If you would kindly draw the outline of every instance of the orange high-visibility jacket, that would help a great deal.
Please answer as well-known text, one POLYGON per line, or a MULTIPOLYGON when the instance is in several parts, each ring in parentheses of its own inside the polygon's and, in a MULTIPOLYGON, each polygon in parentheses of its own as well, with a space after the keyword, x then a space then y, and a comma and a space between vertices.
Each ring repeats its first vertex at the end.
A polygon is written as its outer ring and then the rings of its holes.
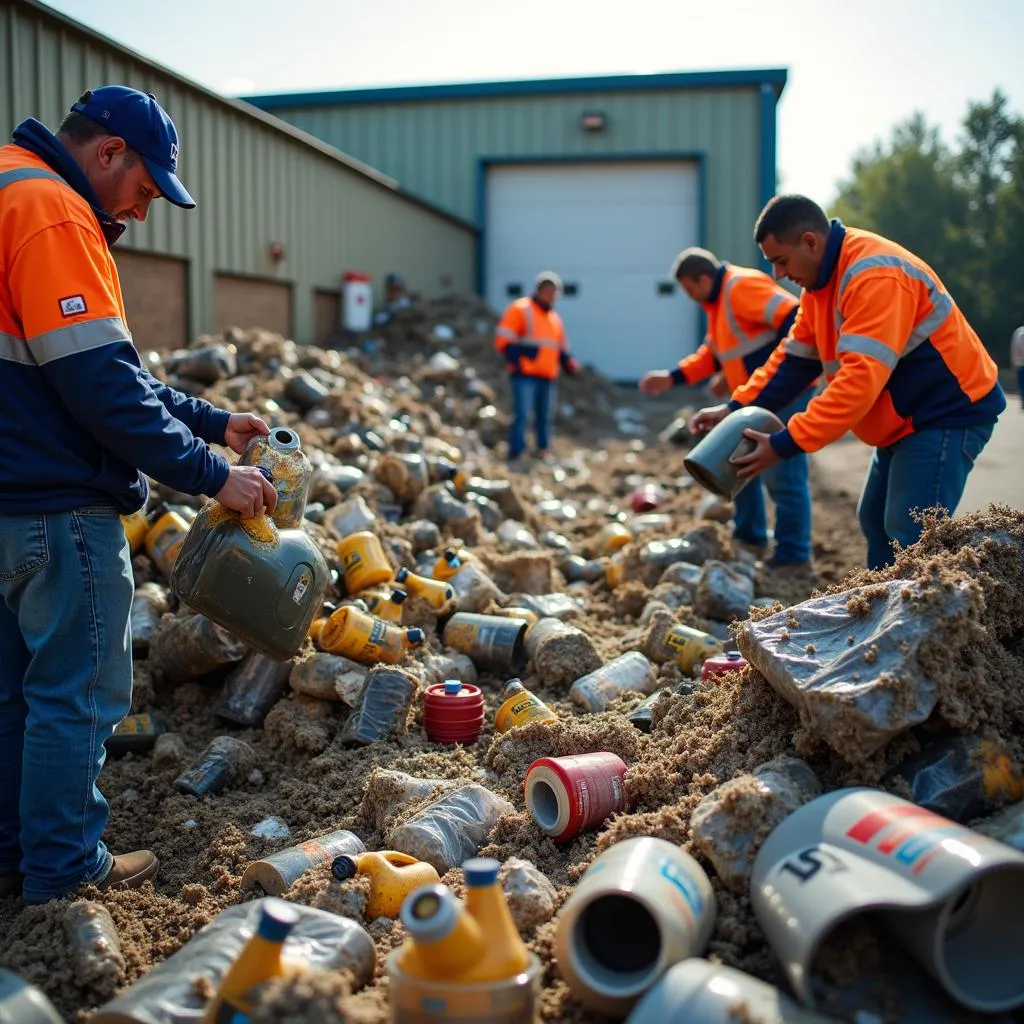
POLYGON ((912 253, 886 238, 834 222, 816 288, 804 290, 794 328, 768 361, 732 394, 731 408, 755 404, 777 411, 823 371, 828 383, 803 412, 791 417, 787 429, 772 435, 772 446, 782 457, 818 450, 851 431, 870 446, 889 447, 915 431, 930 428, 955 428, 994 422, 1006 406, 995 364, 932 268, 912 253))
POLYGON ((228 477, 228 463, 199 438, 223 443, 229 414, 166 387, 143 368, 129 332, 116 267, 108 245, 124 229, 102 211, 86 177, 59 140, 32 118, 15 129, 15 144, 0 148, 0 512, 32 513, 65 511, 87 505, 112 504, 125 513, 143 506, 147 496, 146 474, 191 494, 216 494, 228 477))
POLYGON ((708 303, 701 304, 708 317, 708 334, 696 352, 680 361, 672 377, 679 383, 697 384, 721 369, 729 387, 734 390, 747 381, 751 373, 765 362, 791 325, 798 303, 796 298, 761 271, 723 263, 708 303))
POLYGON ((510 373, 551 380, 557 379, 563 359, 569 354, 562 318, 553 310, 545 310, 530 297, 524 297, 516 300, 508 306, 496 330, 495 347, 505 356, 510 373), (521 346, 536 346, 536 355, 532 356, 522 350, 521 346))

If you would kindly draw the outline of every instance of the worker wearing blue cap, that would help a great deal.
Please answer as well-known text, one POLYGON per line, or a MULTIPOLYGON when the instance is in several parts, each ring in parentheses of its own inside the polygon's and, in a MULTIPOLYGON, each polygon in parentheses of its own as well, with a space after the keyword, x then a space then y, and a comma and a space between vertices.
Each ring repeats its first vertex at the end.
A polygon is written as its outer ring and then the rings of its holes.
POLYGON ((102 841, 108 807, 96 784, 104 761, 104 745, 131 707, 132 665, 129 620, 134 588, 129 548, 119 516, 145 507, 149 477, 190 495, 207 495, 244 517, 274 509, 277 494, 255 466, 233 466, 209 445, 223 444, 240 453, 251 438, 270 432, 262 419, 247 413, 230 413, 166 387, 142 366, 129 327, 111 248, 132 220, 145 221, 152 201, 163 198, 187 210, 196 204, 178 177, 179 138, 173 122, 153 96, 121 85, 87 91, 72 107, 55 135, 33 117, 22 122, 0 152, 0 899, 21 893, 28 902, 43 903, 90 883, 103 888, 137 888, 156 875, 158 859, 148 850, 113 855, 102 841))

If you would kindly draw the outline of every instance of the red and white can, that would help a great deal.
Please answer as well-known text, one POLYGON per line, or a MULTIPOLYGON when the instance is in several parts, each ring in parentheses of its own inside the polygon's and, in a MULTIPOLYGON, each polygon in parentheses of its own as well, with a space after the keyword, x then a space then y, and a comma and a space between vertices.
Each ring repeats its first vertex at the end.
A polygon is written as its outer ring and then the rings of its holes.
POLYGON ((628 809, 629 800, 624 781, 627 765, 616 755, 609 752, 597 752, 556 758, 546 757, 536 760, 528 769, 525 780, 525 803, 531 815, 540 828, 558 842, 569 840, 581 832, 598 826, 614 813, 628 809))
POLYGON ((701 670, 701 680, 713 680, 727 673, 742 671, 748 667, 748 663, 742 656, 739 651, 729 651, 709 658, 704 661, 701 670))
POLYGON ((657 485, 650 482, 637 488, 632 495, 631 504, 633 511, 638 514, 652 512, 660 506, 664 498, 663 490, 657 485))

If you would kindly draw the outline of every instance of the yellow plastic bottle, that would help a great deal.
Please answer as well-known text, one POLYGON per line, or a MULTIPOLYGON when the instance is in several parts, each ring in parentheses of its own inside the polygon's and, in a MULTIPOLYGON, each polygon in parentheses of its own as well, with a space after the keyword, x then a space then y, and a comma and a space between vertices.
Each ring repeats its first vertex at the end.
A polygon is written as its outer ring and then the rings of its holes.
POLYGON ((400 662, 408 651, 421 645, 425 638, 423 630, 415 627, 404 629, 363 612, 352 606, 341 606, 330 616, 321 628, 318 642, 321 649, 331 653, 343 655, 363 664, 371 664, 382 661, 394 664, 400 662))
POLYGON ((467 972, 483 961, 487 953, 488 938, 466 907, 442 884, 436 883, 415 889, 401 907, 400 918, 410 936, 399 951, 398 965, 402 971, 414 977, 434 981, 457 984, 467 972))
POLYGON ((484 957, 458 979, 463 982, 470 983, 494 981, 511 978, 526 970, 529 960, 529 952, 518 932, 498 880, 499 862, 491 858, 473 858, 462 864, 467 889, 466 908, 480 927, 486 941, 486 949, 484 957))
POLYGON ((456 551, 452 549, 447 549, 434 565, 432 572, 433 577, 438 580, 447 581, 463 568, 463 563, 460 557, 456 551))
POLYGON ((170 579, 174 564, 183 544, 190 527, 188 521, 177 512, 162 506, 154 514, 154 521, 146 536, 145 547, 150 558, 157 566, 166 579, 170 579))
POLYGON ((558 722, 558 716, 536 696, 525 689, 520 679, 514 678, 508 681, 504 688, 504 701, 496 714, 495 729, 499 732, 504 732, 514 727, 526 724, 531 721, 558 722))
POLYGON ((424 600, 436 611, 440 611, 452 605, 455 600, 455 592, 451 585, 443 581, 421 576, 411 572, 407 568, 403 567, 396 572, 395 581, 405 587, 409 593, 424 600))
POLYGON ((609 554, 619 550, 633 539, 632 533, 620 523, 609 523, 602 530, 595 541, 598 549, 609 554))
POLYGON ((332 873, 337 880, 343 881, 357 874, 369 877, 371 884, 371 890, 366 909, 367 921, 381 917, 396 918, 409 894, 422 886, 440 882, 440 876, 434 867, 411 856, 397 851, 369 852, 354 856, 341 855, 332 862, 332 873))
POLYGON ((150 528, 150 520, 144 508, 129 515, 122 515, 120 518, 133 556, 143 548, 150 528))
POLYGON ((227 972, 216 995, 207 1009, 203 1024, 246 1024, 250 1019, 252 1007, 246 996, 256 985, 285 973, 282 958, 284 941, 299 919, 298 911, 290 904, 275 898, 268 898, 262 906, 258 928, 227 972))
POLYGON ((396 587, 388 597, 379 597, 369 604, 370 613, 387 622, 400 624, 402 620, 404 604, 408 596, 408 592, 400 587, 396 587))
POLYGON ((341 563, 341 571, 349 594, 353 595, 376 585, 389 582, 393 579, 393 569, 376 534, 369 531, 359 531, 337 542, 336 550, 341 563))

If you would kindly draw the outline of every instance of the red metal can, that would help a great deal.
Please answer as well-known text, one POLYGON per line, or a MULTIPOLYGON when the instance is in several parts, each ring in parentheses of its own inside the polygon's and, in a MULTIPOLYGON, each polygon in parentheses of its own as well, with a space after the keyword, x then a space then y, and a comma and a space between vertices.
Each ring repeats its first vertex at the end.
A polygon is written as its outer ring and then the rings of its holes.
POLYGON ((663 492, 656 484, 648 483, 636 489, 632 496, 631 505, 634 512, 639 514, 653 511, 659 507, 663 500, 663 492))
POLYGON ((729 651, 707 659, 703 662, 701 673, 701 680, 711 680, 730 672, 737 672, 746 669, 748 664, 739 651, 729 651))
POLYGON ((627 765, 616 755, 609 752, 596 752, 581 755, 538 759, 528 769, 524 783, 526 807, 539 827, 558 842, 565 841, 584 831, 598 826, 614 813, 628 808, 629 800, 624 781, 627 765))
POLYGON ((449 744, 472 744, 477 740, 483 727, 485 712, 482 691, 475 685, 462 683, 456 679, 428 686, 424 698, 424 725, 428 738, 433 742, 449 744))

